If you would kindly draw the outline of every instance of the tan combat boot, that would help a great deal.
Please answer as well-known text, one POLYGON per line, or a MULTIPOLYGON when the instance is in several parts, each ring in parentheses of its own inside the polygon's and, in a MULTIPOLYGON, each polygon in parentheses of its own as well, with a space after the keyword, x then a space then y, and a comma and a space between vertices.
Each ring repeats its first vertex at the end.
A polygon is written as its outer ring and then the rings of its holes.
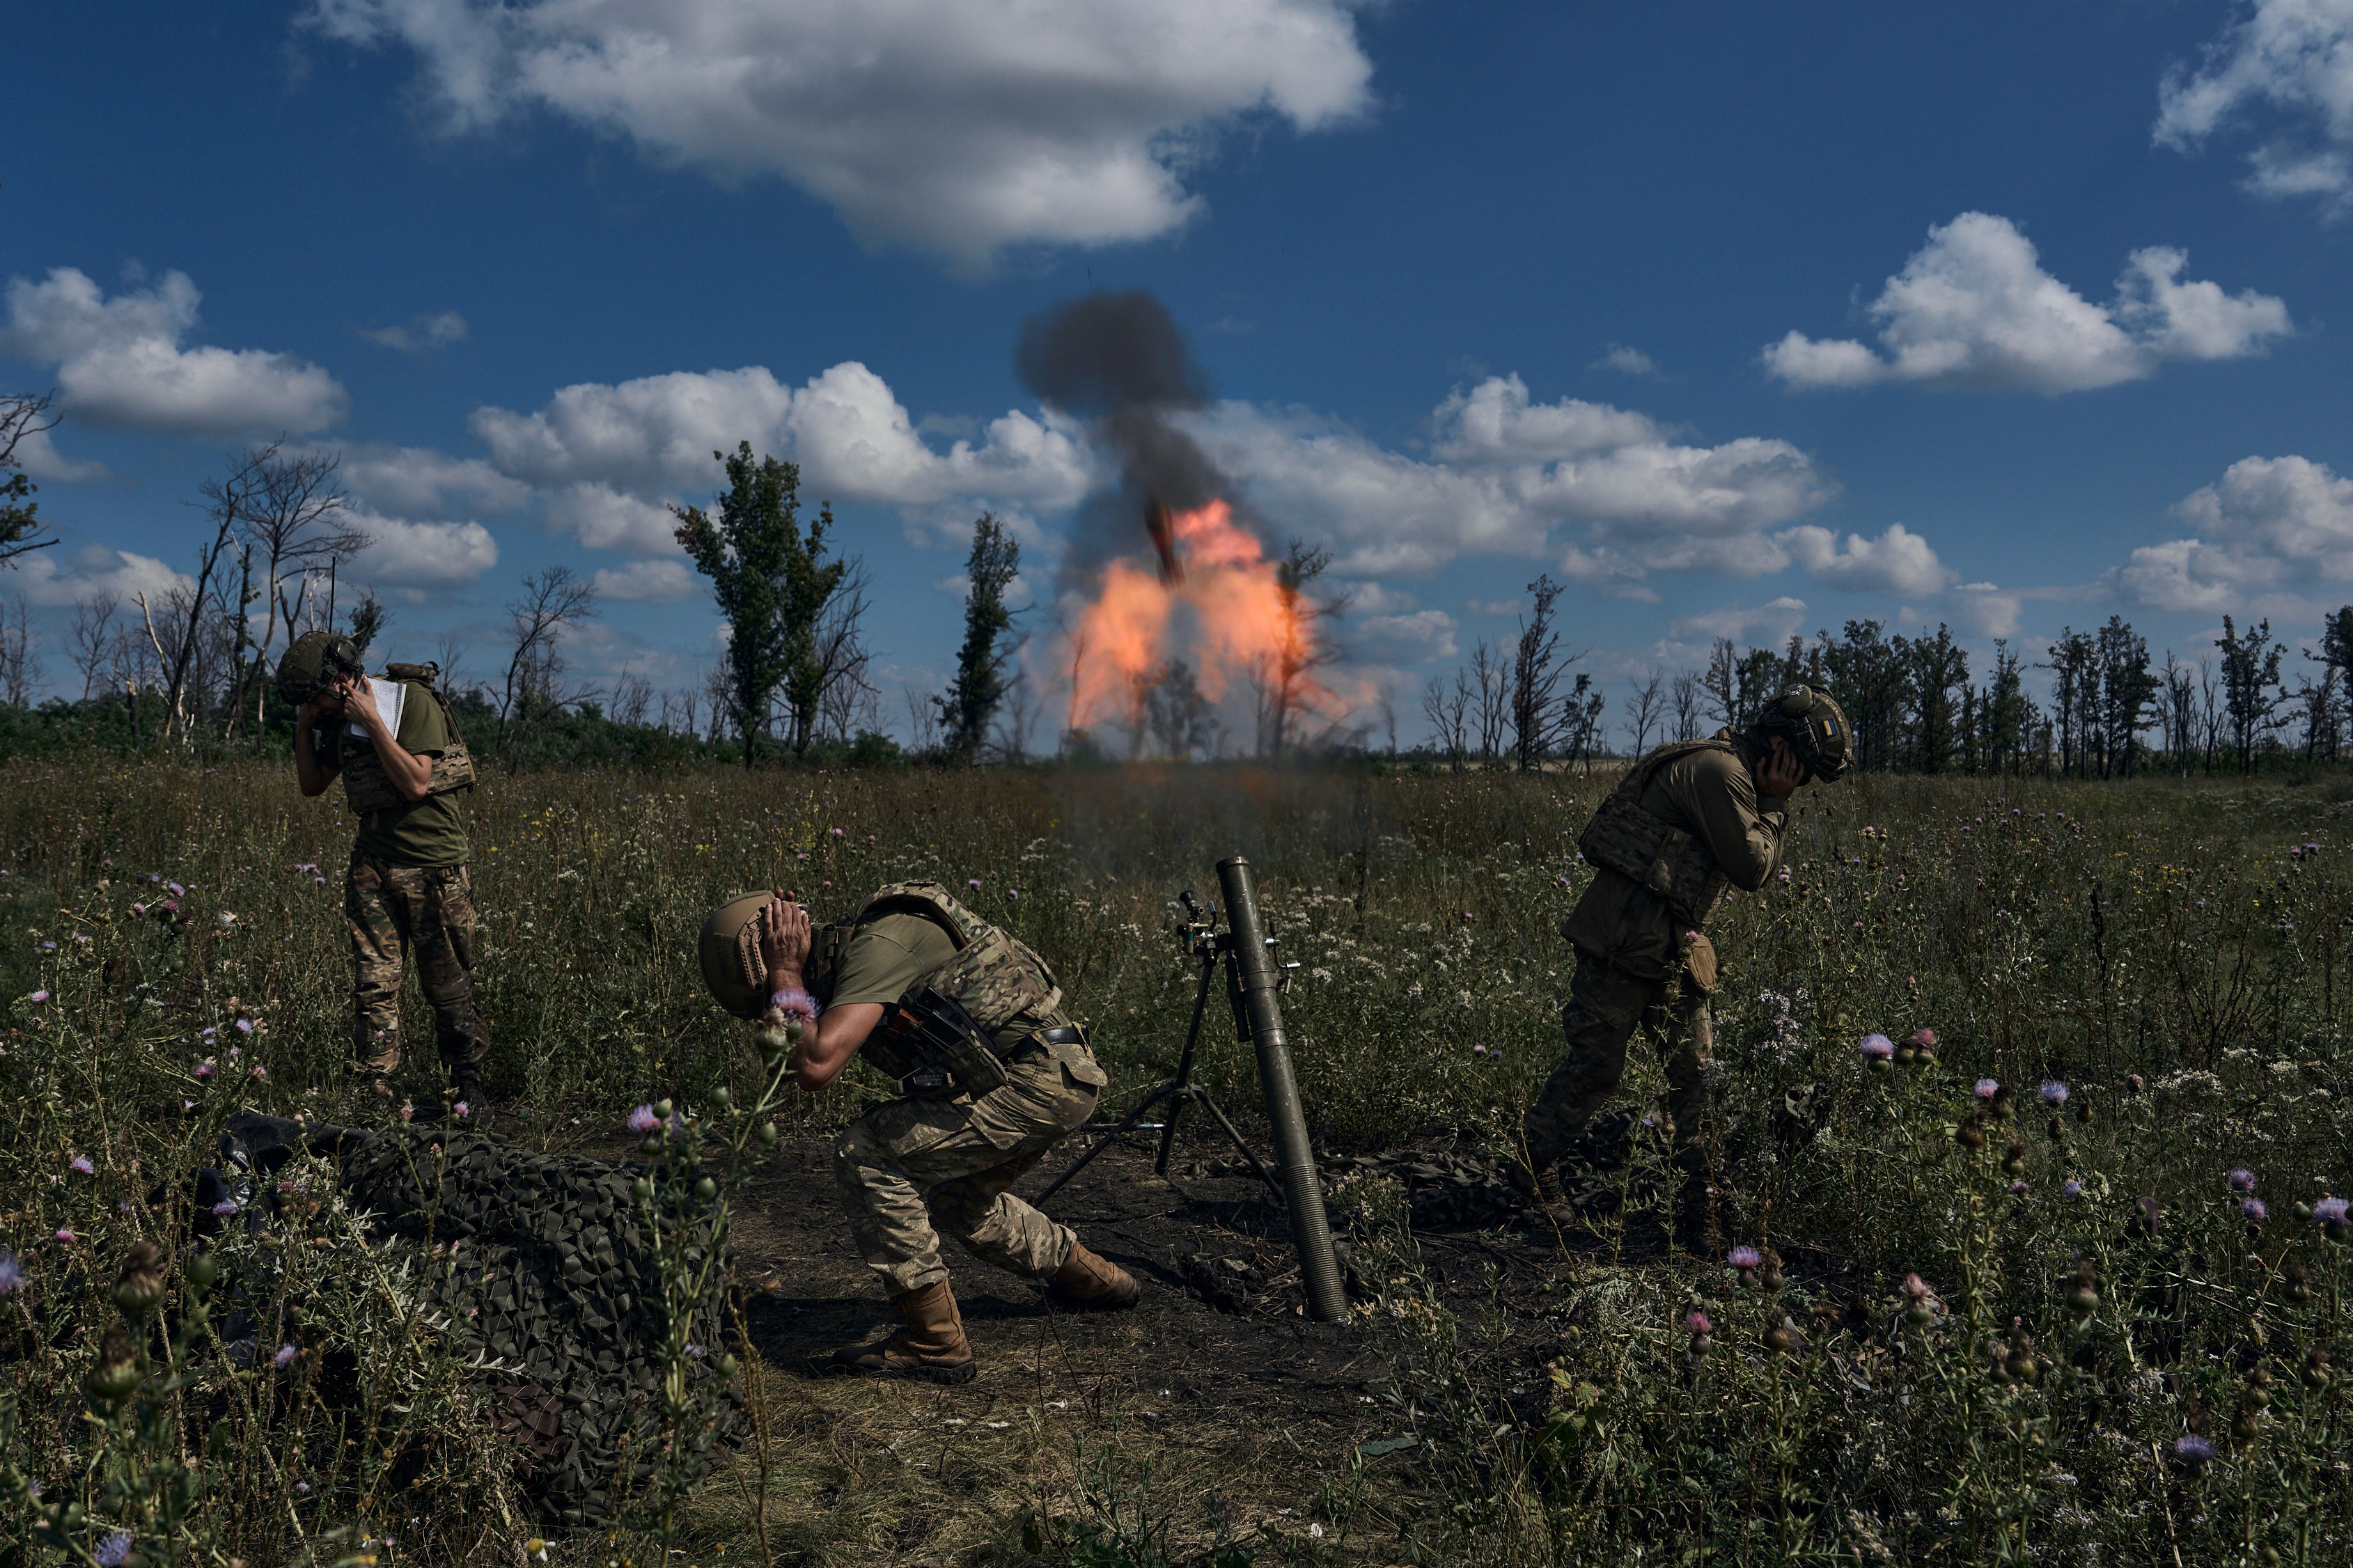
POLYGON ((1141 1297, 1140 1284, 1127 1272, 1092 1251, 1074 1238, 1069 1256, 1047 1284, 1047 1295, 1057 1306, 1078 1310, 1121 1310, 1134 1307, 1141 1297))
POLYGON ((977 1370, 949 1283, 944 1279, 895 1297, 891 1305, 902 1320, 902 1326, 886 1339, 873 1345, 847 1347, 835 1352, 833 1360, 841 1370, 911 1377, 952 1384, 969 1382, 977 1370))

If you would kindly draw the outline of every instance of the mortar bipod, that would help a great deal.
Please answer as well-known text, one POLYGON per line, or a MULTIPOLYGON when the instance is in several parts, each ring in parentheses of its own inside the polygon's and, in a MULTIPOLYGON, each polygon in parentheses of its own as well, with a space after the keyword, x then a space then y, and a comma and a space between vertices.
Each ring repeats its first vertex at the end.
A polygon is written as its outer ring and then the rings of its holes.
POLYGON ((1240 972, 1233 949, 1233 934, 1215 930, 1219 913, 1214 902, 1204 909, 1188 888, 1179 897, 1190 918, 1186 926, 1191 954, 1201 969, 1188 1031, 1175 1075, 1151 1089, 1121 1122, 1114 1125, 1090 1125, 1078 1130, 1098 1141, 1066 1169, 1032 1201, 1042 1204, 1116 1139, 1138 1131, 1156 1130, 1161 1133, 1155 1173, 1166 1178, 1181 1115, 1186 1105, 1198 1101, 1208 1111, 1258 1175, 1281 1201, 1285 1190, 1225 1114, 1206 1086, 1194 1083, 1191 1079, 1213 976, 1222 959, 1226 970, 1229 1002, 1239 1040, 1250 1039, 1240 972), (1145 1121, 1155 1107, 1167 1104, 1166 1119, 1155 1124, 1145 1121))

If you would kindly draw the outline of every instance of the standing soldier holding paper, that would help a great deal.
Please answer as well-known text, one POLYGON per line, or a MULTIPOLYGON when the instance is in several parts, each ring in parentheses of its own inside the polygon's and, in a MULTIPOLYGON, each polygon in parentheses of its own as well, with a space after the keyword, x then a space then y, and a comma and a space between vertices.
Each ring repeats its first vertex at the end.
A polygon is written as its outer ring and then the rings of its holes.
POLYGON ((1523 1189, 1556 1215, 1567 1210, 1556 1164, 1622 1080, 1628 1043, 1638 1029, 1651 1034, 1664 1058, 1675 1163, 1683 1177, 1675 1227, 1680 1237, 1696 1245, 1712 1224, 1706 1075, 1713 1066, 1708 998, 1717 984, 1717 961, 1704 928, 1729 887, 1755 891, 1781 861, 1788 797, 1812 779, 1836 780, 1852 757, 1846 721, 1834 700, 1820 688, 1794 684, 1767 702, 1762 717, 1744 733, 1724 729, 1709 739, 1662 745, 1639 760, 1595 813, 1579 840, 1580 852, 1597 871, 1562 930, 1578 953, 1563 1019, 1567 1047, 1524 1119, 1525 1163, 1514 1173, 1523 1189))
POLYGON ((471 854, 466 811, 458 797, 475 782, 470 758, 448 703, 435 687, 436 667, 394 664, 379 680, 364 676, 359 650, 348 637, 322 630, 297 637, 280 662, 276 679, 281 695, 298 709, 293 759, 302 795, 316 797, 340 774, 359 828, 346 874, 345 910, 353 961, 353 1067, 389 1101, 402 1058, 397 1008, 404 971, 413 951, 423 996, 434 1013, 439 1058, 449 1077, 448 1095, 478 1125, 491 1113, 480 1073, 490 1042, 470 988, 476 930, 468 863, 471 854))

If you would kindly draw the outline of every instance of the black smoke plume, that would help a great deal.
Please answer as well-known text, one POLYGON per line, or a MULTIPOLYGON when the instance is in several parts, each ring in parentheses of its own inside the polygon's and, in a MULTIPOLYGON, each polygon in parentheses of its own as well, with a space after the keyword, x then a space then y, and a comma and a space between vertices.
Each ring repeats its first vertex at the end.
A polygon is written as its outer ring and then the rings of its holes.
MULTIPOLYGON (((1082 569, 1157 540, 1148 532, 1149 511, 1155 499, 1175 510, 1191 510, 1221 496, 1240 510, 1235 486, 1172 418, 1207 405, 1210 384, 1166 308, 1146 290, 1089 294, 1026 321, 1016 351, 1017 373, 1039 399, 1060 411, 1092 420, 1096 437, 1118 458, 1121 471, 1115 492, 1091 497, 1082 507, 1071 565, 1082 569)), ((1163 576, 1182 571, 1171 552, 1161 549, 1163 576)))

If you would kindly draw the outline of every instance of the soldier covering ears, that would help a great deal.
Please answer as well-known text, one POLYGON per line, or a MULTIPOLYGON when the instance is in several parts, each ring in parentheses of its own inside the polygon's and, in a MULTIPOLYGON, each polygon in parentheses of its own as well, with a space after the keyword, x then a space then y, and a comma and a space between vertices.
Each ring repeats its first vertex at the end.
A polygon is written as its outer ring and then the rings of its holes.
POLYGON ((1696 1245, 1714 1221, 1707 1132, 1712 1040, 1708 999, 1718 980, 1716 956, 1704 928, 1729 886, 1754 892, 1767 881, 1782 859, 1787 799, 1811 780, 1840 778, 1851 762, 1849 730, 1837 702, 1819 688, 1795 684, 1773 698, 1747 733, 1721 730, 1711 739, 1662 745, 1640 760, 1597 810, 1578 846, 1597 872, 1562 930, 1578 953, 1563 1021, 1567 1046, 1524 1120, 1525 1165, 1514 1173, 1524 1189, 1557 1215, 1566 1208, 1556 1164, 1622 1079, 1628 1042, 1639 1028, 1651 1035, 1665 1059, 1676 1165, 1683 1177, 1675 1221, 1679 1236, 1696 1245))
POLYGON ((1060 1010, 1061 993, 1044 960, 1008 932, 980 919, 936 883, 914 881, 881 888, 843 921, 814 930, 806 910, 782 893, 741 896, 714 912, 702 930, 700 956, 706 983, 720 1004, 744 1019, 806 1019, 790 1067, 804 1092, 822 1092, 860 1056, 896 1082, 900 1096, 867 1112, 842 1133, 832 1163, 860 1251, 881 1280, 902 1325, 884 1341, 836 1352, 842 1370, 962 1383, 976 1371, 934 1227, 945 1230, 977 1259, 1046 1286, 1048 1297, 1067 1309, 1103 1310, 1133 1307, 1141 1293, 1135 1280, 1008 1189, 1092 1114, 1107 1080, 1081 1028, 1060 1010))

